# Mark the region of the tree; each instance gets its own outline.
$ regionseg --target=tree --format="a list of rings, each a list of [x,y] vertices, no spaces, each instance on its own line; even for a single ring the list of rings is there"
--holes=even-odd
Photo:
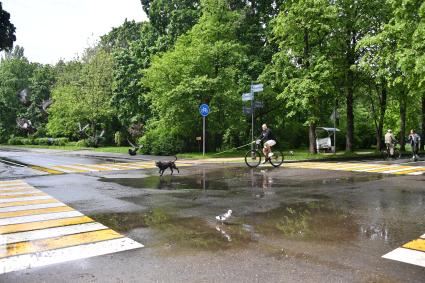
[[[0,51],[4,50],[8,50],[12,49],[13,45],[13,42],[16,41],[15,31],[15,27],[14,26],[10,21],[10,14],[6,11],[2,9],[2,4],[0,1]]]
[[[141,0],[142,6],[148,17],[151,24],[158,34],[163,38],[159,39],[167,46],[173,45],[177,38],[192,28],[198,21],[200,14],[200,0]]]
[[[316,125],[320,121],[321,111],[325,101],[330,99],[329,95],[332,91],[332,66],[329,59],[331,48],[331,37],[336,15],[336,9],[326,0],[315,1],[311,0],[304,0],[300,1],[288,1],[283,4],[279,14],[274,22],[273,35],[280,49],[273,57],[272,64],[268,66],[261,77],[278,91],[278,98],[284,101],[289,111],[288,116],[294,116],[298,113],[306,113],[306,123],[309,127],[309,149],[311,153],[316,153]]]
[[[17,97],[18,92],[30,87],[30,79],[36,65],[30,63],[21,53],[23,49],[16,45],[14,51],[6,53],[5,59],[2,59],[0,63],[0,140],[5,141],[9,136],[9,135],[18,133],[16,126],[16,118],[25,114],[26,110],[24,106],[19,101]]]
[[[356,90],[358,89],[360,80],[356,72],[358,63],[362,55],[363,49],[357,48],[358,43],[365,35],[372,35],[376,33],[381,16],[380,13],[385,10],[385,2],[378,0],[337,0],[333,1],[338,9],[338,19],[335,31],[335,36],[337,40],[335,47],[335,62],[334,66],[338,69],[339,74],[336,83],[337,89],[343,89],[346,106],[346,151],[352,151],[354,147],[354,111]]]
[[[197,109],[201,103],[208,103],[213,111],[208,117],[208,131],[211,142],[210,148],[215,149],[221,145],[224,132],[231,127],[237,127],[243,123],[241,112],[240,85],[248,84],[249,80],[243,81],[244,77],[238,68],[246,59],[245,48],[238,43],[236,33],[236,23],[239,15],[229,10],[227,0],[203,0],[202,5],[202,16],[197,24],[186,34],[179,37],[173,49],[159,56],[154,57],[151,67],[145,71],[145,77],[142,81],[150,90],[147,97],[151,103],[154,116],[150,121],[147,128],[148,132],[144,138],[144,143],[154,152],[173,151],[196,146],[195,137],[200,128],[201,119]],[[166,147],[166,143],[171,144],[175,148]]]
[[[92,141],[95,141],[100,129],[105,129],[114,115],[110,102],[112,95],[112,59],[110,55],[100,48],[93,48],[87,50],[82,62],[72,62],[65,66],[59,66],[64,69],[59,75],[58,82],[53,91],[53,103],[49,111],[50,115],[49,121],[47,127],[49,133],[56,136],[62,135],[78,137],[78,123],[90,125],[90,132]]]

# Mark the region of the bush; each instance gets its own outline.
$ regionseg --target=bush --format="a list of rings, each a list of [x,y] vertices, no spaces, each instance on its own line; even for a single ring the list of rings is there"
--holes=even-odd
[[[34,138],[13,137],[8,140],[8,144],[11,145],[49,145],[64,146],[69,142],[69,138],[38,138],[34,139]]]
[[[80,141],[76,142],[75,146],[80,147],[86,147],[88,146],[86,140],[82,139],[84,140],[78,140]]]
[[[22,145],[24,144],[23,141],[24,138],[20,137],[11,137],[8,141],[7,143],[10,145]]]
[[[122,133],[118,131],[116,133],[115,131],[114,137],[114,141],[117,146],[121,146],[123,144],[123,140],[124,138]]]
[[[184,147],[183,139],[178,137],[177,135],[173,133],[168,129],[163,129],[160,127],[148,131],[143,137],[141,137],[138,141],[141,146],[142,144],[141,152],[146,154],[163,155],[172,155],[177,152],[181,152]]]

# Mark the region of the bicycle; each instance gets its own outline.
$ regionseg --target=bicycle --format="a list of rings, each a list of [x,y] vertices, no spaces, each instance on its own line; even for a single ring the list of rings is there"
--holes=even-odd
[[[248,151],[245,156],[245,162],[248,167],[254,168],[259,166],[260,165],[263,153],[260,150],[260,148],[261,140],[256,140],[256,141],[252,143],[255,143],[255,148]],[[269,159],[270,162],[273,167],[277,167],[281,166],[284,160],[284,156],[282,151],[276,150],[274,150],[271,155]]]
[[[394,143],[394,152],[393,156],[391,156],[389,147],[386,144],[385,146],[381,151],[382,158],[385,160],[390,160],[391,158],[396,159],[400,159],[401,157],[401,153],[397,146],[398,143]]]

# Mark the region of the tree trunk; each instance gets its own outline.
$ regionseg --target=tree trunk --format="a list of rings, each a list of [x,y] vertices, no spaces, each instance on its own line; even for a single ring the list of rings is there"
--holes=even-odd
[[[309,126],[309,151],[312,155],[313,154],[317,153],[316,138],[316,123],[312,122]]]
[[[379,119],[376,136],[377,140],[377,149],[382,149],[383,147],[382,141],[383,137],[383,129],[387,100],[387,89],[385,83],[382,86],[380,98],[380,108]]]
[[[400,149],[401,151],[405,151],[405,146],[406,126],[406,121],[407,103],[405,94],[404,92],[400,100],[400,137],[399,135]]]
[[[353,91],[352,80],[351,82],[349,78],[348,85],[346,91],[346,109],[347,113],[346,138],[346,151],[348,152],[352,152],[353,148],[354,132],[354,124],[353,95]],[[350,75],[351,79],[354,76]]]
[[[421,127],[422,139],[422,147],[425,151],[425,94],[423,94],[422,97],[422,123]]]

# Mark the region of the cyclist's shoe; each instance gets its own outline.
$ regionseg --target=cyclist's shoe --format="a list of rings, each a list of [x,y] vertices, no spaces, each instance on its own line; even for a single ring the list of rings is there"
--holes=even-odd
[[[268,155],[269,160],[273,155],[273,153],[271,151]]]

